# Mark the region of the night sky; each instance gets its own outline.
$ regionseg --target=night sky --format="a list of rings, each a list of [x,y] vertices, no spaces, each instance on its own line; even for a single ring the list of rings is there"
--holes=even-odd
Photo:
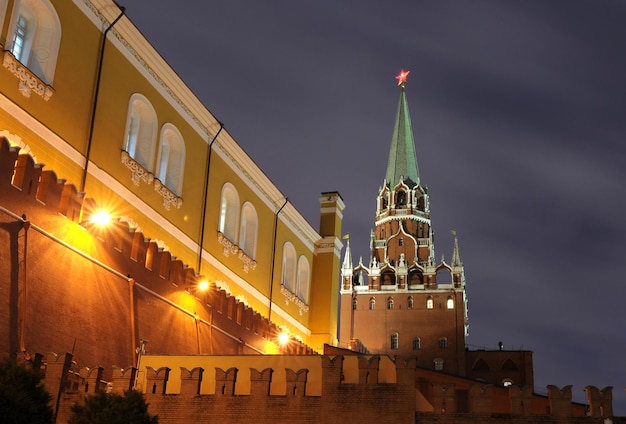
[[[339,190],[345,202],[344,233],[349,233],[354,260],[368,261],[369,234],[374,225],[375,198],[384,178],[400,89],[395,78],[402,67],[411,71],[406,87],[422,184],[429,188],[437,259],[451,257],[453,244],[450,230],[457,231],[466,274],[470,325],[469,347],[496,349],[500,340],[506,349],[534,350],[535,390],[546,394],[546,385],[573,386],[574,401],[585,402],[584,386],[613,386],[615,414],[626,415],[626,284],[623,269],[626,259],[626,2],[622,0],[537,0],[379,1],[369,0],[263,1],[241,0],[198,2],[155,0],[121,0],[128,16],[215,116],[306,219],[318,229],[320,192]]]

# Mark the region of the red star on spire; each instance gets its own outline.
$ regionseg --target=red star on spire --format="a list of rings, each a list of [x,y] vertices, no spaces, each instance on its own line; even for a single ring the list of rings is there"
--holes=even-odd
[[[398,81],[398,85],[400,86],[404,86],[404,85],[407,81],[410,71],[402,69],[399,75],[395,77]]]

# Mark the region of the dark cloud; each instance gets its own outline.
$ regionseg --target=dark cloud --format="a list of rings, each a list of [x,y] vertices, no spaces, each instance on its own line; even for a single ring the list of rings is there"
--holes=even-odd
[[[401,67],[411,71],[407,88],[422,182],[429,186],[438,257],[452,255],[451,228],[458,231],[468,282],[470,329],[469,344],[494,348],[500,339],[508,346],[534,350],[536,389],[542,392],[547,384],[574,385],[574,399],[584,401],[584,385],[613,386],[616,412],[626,416],[626,310],[623,306],[626,291],[622,268],[626,230],[626,176],[624,139],[626,135],[626,4],[619,0],[514,0],[358,2],[321,0],[316,2],[254,1],[212,2],[202,6],[158,0],[130,0],[124,4],[131,19],[293,204],[317,227],[320,191],[339,190],[347,203],[343,226],[350,234],[354,257],[366,256],[374,214],[374,197],[383,180],[399,92],[393,78]]]

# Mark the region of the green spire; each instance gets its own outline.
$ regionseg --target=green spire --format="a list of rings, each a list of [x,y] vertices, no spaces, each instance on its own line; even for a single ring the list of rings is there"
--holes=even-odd
[[[419,174],[418,170],[410,116],[404,88],[404,81],[401,85],[401,94],[398,106],[392,141],[389,156],[386,177],[387,184],[393,187],[398,183],[401,177],[410,186],[419,185]]]

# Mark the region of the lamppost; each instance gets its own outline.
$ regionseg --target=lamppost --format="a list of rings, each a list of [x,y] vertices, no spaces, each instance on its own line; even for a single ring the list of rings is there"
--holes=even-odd
[[[213,315],[212,312],[212,305],[209,305],[206,301],[206,291],[210,288],[210,284],[207,279],[202,278],[195,286],[189,287],[185,290],[188,294],[192,295],[203,303],[208,307],[209,317],[208,323],[209,329],[209,339],[210,353],[212,353],[212,347],[213,343],[212,336],[212,329],[213,325],[212,320]],[[202,353],[201,339],[200,334],[200,325],[203,321],[196,311],[194,313],[195,329],[196,333],[197,351],[198,355]],[[194,294],[201,293],[202,295],[202,300]]]

